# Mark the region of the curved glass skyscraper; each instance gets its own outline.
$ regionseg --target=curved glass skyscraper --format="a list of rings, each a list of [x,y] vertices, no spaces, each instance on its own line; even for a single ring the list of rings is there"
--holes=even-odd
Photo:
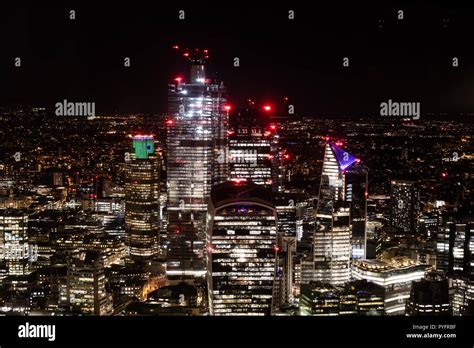
[[[207,280],[210,311],[211,315],[271,315],[272,295],[275,271],[276,247],[277,220],[276,210],[272,200],[271,191],[259,185],[237,180],[215,186],[212,190],[207,219]]]

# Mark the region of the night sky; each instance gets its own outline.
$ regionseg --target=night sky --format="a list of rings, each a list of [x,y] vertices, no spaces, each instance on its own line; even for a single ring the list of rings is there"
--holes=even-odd
[[[166,111],[167,85],[177,74],[185,72],[184,59],[170,48],[177,43],[180,47],[209,48],[211,77],[223,81],[228,88],[231,101],[237,104],[250,97],[262,101],[276,101],[288,95],[298,114],[320,116],[378,114],[380,102],[388,100],[421,102],[422,113],[461,112],[474,112],[474,7],[460,7],[392,2],[381,5],[345,5],[339,1],[334,7],[307,5],[303,1],[277,5],[272,2],[241,1],[159,2],[153,1],[57,2],[55,6],[44,1],[32,1],[30,5],[15,6],[3,1],[0,7],[0,105],[27,104],[52,108],[57,101],[94,101],[98,112],[147,112],[158,113]],[[14,68],[14,57],[22,57],[22,68]],[[177,18],[179,9],[186,10],[186,18],[183,22]],[[123,57],[131,57],[131,68],[123,67]],[[343,57],[350,57],[350,67],[344,68],[342,64]],[[76,20],[69,20],[69,9],[76,9]],[[288,20],[288,9],[295,9],[295,20]],[[233,67],[233,57],[240,57],[240,68]],[[459,57],[459,67],[452,68],[452,57]],[[404,20],[397,20],[398,9],[404,10]]]

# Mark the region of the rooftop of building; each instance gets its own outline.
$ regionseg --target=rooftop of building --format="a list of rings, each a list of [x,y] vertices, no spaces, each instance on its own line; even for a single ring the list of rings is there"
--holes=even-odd
[[[416,268],[422,268],[426,266],[421,265],[417,265],[415,261],[407,257],[401,256],[397,256],[395,257],[387,258],[382,260],[380,259],[372,259],[358,260],[354,261],[354,266],[360,269],[368,271],[384,273],[382,272],[388,272],[404,270]]]
[[[237,203],[243,201],[260,203],[274,207],[273,196],[271,190],[268,189],[254,183],[246,181],[244,178],[239,180],[230,181],[214,186],[212,189],[211,194],[211,198],[214,205],[216,207],[231,203]]]
[[[360,160],[337,145],[338,143],[329,142],[328,144],[330,147],[338,163],[339,168],[342,172],[348,169],[355,164],[360,162]]]

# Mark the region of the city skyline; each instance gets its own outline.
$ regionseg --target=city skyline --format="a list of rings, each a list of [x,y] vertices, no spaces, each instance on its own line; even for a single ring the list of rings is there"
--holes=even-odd
[[[0,321],[5,324],[6,342],[25,343],[28,338],[82,342],[179,342],[196,344],[210,333],[210,344],[277,342],[282,343],[357,342],[378,344],[396,342],[430,343],[429,339],[452,345],[470,339],[469,323],[474,317],[474,108],[473,98],[474,50],[464,41],[474,22],[474,7],[387,4],[370,7],[340,4],[312,9],[301,5],[231,4],[166,4],[159,12],[139,2],[132,6],[80,3],[8,6],[6,20],[1,22],[0,38],[5,38],[5,54],[0,54],[0,143]],[[239,327],[238,335],[228,333],[232,327]]]
[[[439,6],[423,4],[410,6],[382,5],[370,8],[345,5],[339,8],[329,6],[318,11],[308,11],[300,5],[291,10],[284,7],[252,6],[248,12],[242,5],[225,12],[211,6],[205,10],[196,6],[183,6],[184,20],[179,18],[179,8],[147,13],[145,4],[132,9],[94,5],[94,11],[86,3],[76,6],[75,20],[68,17],[73,6],[51,7],[33,6],[30,10],[11,8],[11,15],[1,26],[14,29],[5,41],[7,55],[2,57],[0,68],[4,77],[0,85],[1,105],[21,103],[52,108],[55,103],[64,99],[95,102],[99,113],[127,112],[166,113],[166,84],[185,71],[183,63],[170,48],[175,45],[192,49],[196,47],[209,49],[212,78],[219,82],[224,81],[231,89],[234,104],[242,105],[249,96],[264,102],[277,102],[285,96],[291,99],[299,115],[349,116],[379,114],[379,104],[389,99],[421,103],[423,117],[460,117],[459,113],[472,114],[474,107],[470,99],[474,52],[463,41],[463,34],[470,29],[471,8],[453,8],[447,11]],[[249,23],[238,31],[232,29],[242,22]],[[22,59],[21,67],[15,66],[17,57]],[[128,68],[123,65],[125,57],[130,59]],[[239,58],[239,67],[234,66],[234,58]],[[289,11],[294,11],[294,19],[289,19]],[[343,65],[345,57],[349,59],[348,66]],[[40,88],[44,81],[49,88]]]

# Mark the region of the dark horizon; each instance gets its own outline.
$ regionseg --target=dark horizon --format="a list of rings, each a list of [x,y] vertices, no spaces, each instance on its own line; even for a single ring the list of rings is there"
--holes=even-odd
[[[56,102],[66,99],[72,101],[92,101],[97,103],[97,113],[166,113],[167,86],[175,75],[185,73],[184,59],[173,51],[172,46],[209,48],[210,52],[209,72],[210,77],[227,85],[230,103],[241,105],[247,98],[276,103],[284,97],[289,97],[299,115],[327,115],[331,116],[378,114],[380,103],[389,99],[407,102],[421,102],[422,115],[444,113],[453,114],[474,112],[474,53],[463,34],[471,32],[474,7],[444,8],[437,5],[411,5],[389,4],[372,7],[340,6],[311,8],[302,4],[283,6],[252,5],[216,6],[177,5],[156,10],[146,3],[134,4],[133,8],[116,5],[69,2],[55,6],[34,4],[2,10],[9,16],[0,23],[4,47],[0,61],[0,105],[27,104],[52,108]],[[131,57],[131,67],[123,67],[123,57]],[[22,57],[21,68],[14,67],[14,57]],[[178,20],[178,10],[185,9],[185,21]],[[295,9],[295,20],[288,20],[288,9]],[[350,67],[342,67],[342,59],[347,56],[350,60]],[[76,10],[76,20],[69,20],[69,9]],[[233,57],[240,57],[240,67],[233,67]],[[459,57],[459,67],[452,67],[452,57]],[[404,20],[397,20],[397,9],[403,10]]]

